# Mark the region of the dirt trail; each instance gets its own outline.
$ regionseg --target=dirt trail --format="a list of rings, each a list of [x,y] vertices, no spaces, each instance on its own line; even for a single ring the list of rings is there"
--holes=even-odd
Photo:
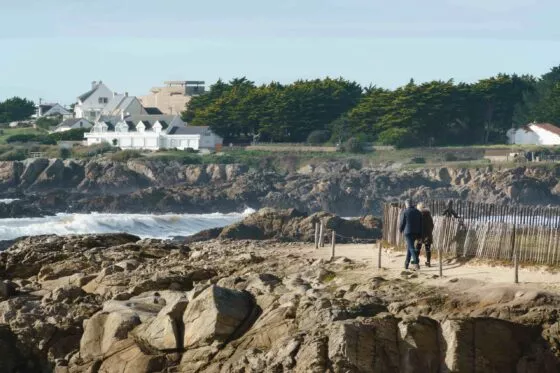
[[[541,267],[529,266],[519,267],[519,284],[514,284],[514,267],[475,260],[464,262],[460,262],[456,260],[444,260],[443,267],[443,278],[439,278],[438,258],[432,260],[432,268],[422,265],[419,272],[410,272],[419,276],[404,275],[412,281],[424,282],[430,285],[448,287],[458,291],[480,292],[492,289],[515,290],[546,290],[550,292],[560,293],[560,272]],[[372,276],[381,275],[387,278],[403,277],[405,253],[388,249],[382,249],[382,270],[377,269],[378,248],[372,244],[342,244],[336,246],[336,257],[344,257],[366,264],[365,275]],[[329,260],[332,248],[328,245],[315,251],[312,245],[302,244],[298,251],[299,255],[306,257]],[[420,259],[422,264],[426,261],[423,253]]]

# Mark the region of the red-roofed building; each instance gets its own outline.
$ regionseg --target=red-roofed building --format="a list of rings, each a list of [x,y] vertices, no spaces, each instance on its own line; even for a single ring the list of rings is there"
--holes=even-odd
[[[532,123],[515,130],[510,130],[507,135],[510,144],[531,145],[560,145],[560,128],[550,123]]]

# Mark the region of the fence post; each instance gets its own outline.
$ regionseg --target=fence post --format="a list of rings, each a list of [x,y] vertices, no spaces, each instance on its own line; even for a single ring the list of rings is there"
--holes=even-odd
[[[315,225],[315,242],[314,240],[315,245],[315,249],[318,249],[319,247],[319,223],[317,222],[313,225]]]
[[[378,243],[378,267],[379,269],[383,267],[381,265],[382,263],[382,241],[381,239]]]
[[[320,223],[319,240],[319,245],[320,247],[324,247],[324,225],[322,220]]]
[[[514,283],[517,284],[519,283],[518,268],[519,270],[519,260],[517,250],[515,249],[516,231],[516,226],[514,223],[512,233],[511,246],[513,254],[514,268]]]
[[[336,237],[336,233],[334,229],[332,232],[332,238],[331,255],[331,260],[333,260],[335,256],[335,251]]]
[[[442,251],[441,247],[438,248],[438,252],[439,270],[439,277],[442,278],[443,278],[443,272]]]

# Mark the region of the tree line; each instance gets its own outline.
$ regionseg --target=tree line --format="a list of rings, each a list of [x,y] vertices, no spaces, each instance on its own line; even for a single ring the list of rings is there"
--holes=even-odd
[[[453,81],[434,81],[418,84],[412,80],[404,86],[394,89],[386,89],[374,86],[363,87],[356,83],[342,78],[332,79],[301,80],[285,85],[275,82],[258,86],[246,78],[239,78],[226,82],[220,80],[211,86],[208,93],[192,98],[182,118],[193,125],[207,125],[228,142],[242,139],[279,142],[304,142],[310,139],[321,139],[339,144],[350,138],[357,138],[363,141],[402,147],[432,145],[436,146],[505,143],[507,131],[514,126],[518,127],[534,121],[560,124],[560,67],[556,67],[542,76],[500,74],[472,83],[457,83]]]
[[[4,101],[0,101],[0,123],[6,123],[28,119],[32,115],[35,113],[35,106],[34,102],[24,98],[14,97],[8,99]]]

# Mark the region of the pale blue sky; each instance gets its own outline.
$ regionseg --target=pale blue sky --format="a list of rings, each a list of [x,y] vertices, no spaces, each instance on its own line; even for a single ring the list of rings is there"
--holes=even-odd
[[[146,94],[151,87],[170,79],[215,81],[243,76],[260,83],[274,80],[287,83],[300,78],[342,76],[365,85],[374,84],[385,87],[395,87],[406,83],[411,77],[418,81],[453,78],[458,81],[473,81],[502,72],[539,75],[560,64],[560,27],[557,20],[560,13],[560,0],[200,0],[0,0],[0,100],[17,95],[35,100],[39,98],[69,104],[80,94],[88,90],[91,81],[101,79],[113,90],[138,95]]]

